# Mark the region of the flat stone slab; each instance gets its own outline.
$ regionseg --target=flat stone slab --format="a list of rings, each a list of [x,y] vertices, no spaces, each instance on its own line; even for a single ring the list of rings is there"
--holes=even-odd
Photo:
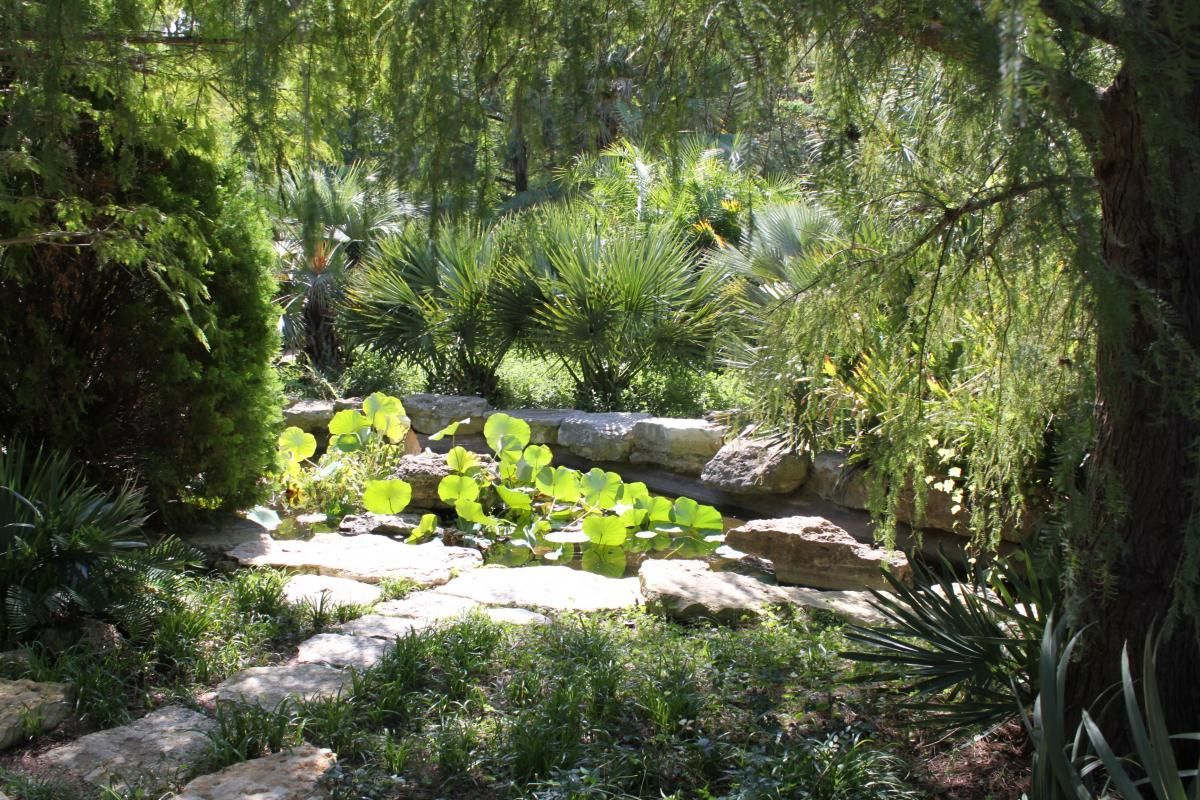
[[[503,413],[526,422],[530,428],[530,443],[535,444],[546,444],[553,445],[559,443],[559,431],[563,421],[568,417],[579,413],[571,409],[515,409],[489,412],[488,416],[497,413]]]
[[[646,463],[661,466],[677,473],[699,475],[705,466],[722,448],[725,427],[700,419],[651,418],[637,422],[633,430],[633,443],[629,461],[636,464]]]
[[[488,568],[471,571],[436,589],[435,593],[473,600],[483,605],[564,611],[592,611],[635,607],[642,599],[637,578],[615,579],[562,566],[537,566],[520,568]]]
[[[183,541],[209,555],[224,555],[229,551],[240,546],[257,544],[271,539],[270,532],[266,527],[252,520],[223,512],[216,512],[204,517],[202,521],[194,524],[186,530],[179,532],[179,536]]]
[[[300,643],[297,661],[301,663],[318,663],[338,667],[368,668],[377,664],[392,647],[389,643],[381,639],[359,636],[322,633]]]
[[[429,627],[429,623],[419,620],[404,617],[386,616],[379,614],[370,614],[333,627],[333,631],[344,635],[360,637],[370,637],[389,640],[403,637],[415,632],[423,631]]]
[[[548,622],[548,618],[536,612],[520,608],[499,608],[489,607],[469,598],[439,593],[433,590],[412,593],[404,598],[379,604],[375,609],[376,614],[412,620],[424,626],[429,626],[445,621],[459,618],[478,610],[496,622],[514,624],[535,624]]]
[[[406,537],[421,523],[421,514],[384,515],[365,512],[364,513],[346,516],[339,522],[338,531],[343,535],[356,535],[371,534],[398,537]]]
[[[0,749],[4,749],[33,735],[55,728],[69,716],[72,708],[70,687],[63,683],[39,682],[24,679],[14,680],[0,679]]]
[[[347,578],[368,583],[378,583],[383,577],[404,578],[424,586],[446,583],[455,573],[473,570],[483,562],[478,551],[468,548],[444,546],[440,541],[419,545],[410,545],[382,537],[345,537],[335,534],[317,534],[309,540],[267,540],[242,544],[228,551],[227,555],[245,566],[269,566],[328,576]]]
[[[328,795],[319,786],[319,779],[336,763],[336,757],[330,750],[304,745],[290,750],[232,765],[219,772],[199,777],[187,784],[174,800],[311,800],[324,800]]]
[[[637,423],[651,418],[649,414],[625,412],[599,413],[576,412],[563,419],[558,432],[558,444],[564,446],[574,455],[595,461],[617,462],[628,460],[632,449],[634,428]]]
[[[808,457],[797,453],[782,443],[761,439],[740,437],[723,445],[702,468],[701,480],[706,484],[725,491],[741,494],[789,494],[805,483],[809,473]]]
[[[343,605],[370,605],[376,603],[383,594],[378,586],[350,579],[319,575],[302,574],[291,577],[284,588],[284,595],[288,602],[296,605],[306,603],[318,606],[324,597],[326,604]]]
[[[824,589],[891,589],[883,574],[885,568],[898,580],[911,581],[911,568],[903,552],[878,549],[859,542],[846,531],[823,518],[796,516],[752,521],[726,532],[726,544],[738,550],[768,559],[774,564],[776,577],[780,583],[804,585]]]
[[[178,706],[166,706],[130,724],[86,735],[67,744],[51,749],[40,757],[40,761],[54,770],[65,772],[78,780],[97,785],[161,787],[188,776],[195,765],[208,753],[210,742],[206,733],[216,727],[215,721],[198,712]]]
[[[486,413],[490,408],[490,404],[485,398],[474,396],[461,396],[430,394],[414,394],[403,398],[404,409],[411,420],[413,431],[424,434],[434,434],[451,424],[469,418],[469,422],[462,424],[457,430],[456,436],[482,433]]]
[[[861,624],[880,624],[885,618],[871,604],[872,595],[865,591],[824,591],[801,587],[779,586],[768,578],[740,573],[712,571],[704,562],[692,560],[650,560],[644,561],[638,574],[648,609],[678,620],[710,619],[731,624],[757,621],[769,607],[800,606],[828,611]]]
[[[297,699],[311,699],[337,696],[349,683],[350,675],[347,671],[322,664],[312,663],[300,663],[291,665],[255,667],[243,670],[230,677],[217,686],[216,695],[217,702],[232,702],[247,705],[259,705],[268,710],[275,709],[286,701]]]

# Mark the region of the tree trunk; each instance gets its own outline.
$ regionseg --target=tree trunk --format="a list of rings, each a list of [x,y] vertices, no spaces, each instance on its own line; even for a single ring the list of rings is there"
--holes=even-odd
[[[1200,533],[1197,517],[1200,416],[1197,412],[1194,358],[1200,351],[1200,208],[1188,197],[1200,183],[1200,158],[1191,142],[1173,141],[1169,125],[1184,126],[1187,137],[1200,134],[1200,86],[1181,87],[1174,95],[1170,121],[1161,116],[1162,101],[1150,102],[1129,69],[1123,69],[1102,99],[1104,123],[1093,166],[1101,191],[1103,263],[1091,275],[1097,310],[1096,436],[1088,474],[1089,528],[1075,532],[1075,552],[1082,561],[1076,573],[1079,622],[1092,625],[1085,634],[1085,650],[1071,681],[1075,709],[1090,707],[1118,753],[1130,751],[1129,727],[1119,701],[1102,713],[1096,699],[1120,682],[1120,651],[1127,643],[1135,673],[1140,673],[1142,648],[1151,629],[1167,631],[1158,653],[1157,672],[1173,732],[1196,730],[1200,721],[1200,642],[1195,615],[1182,615],[1180,601],[1196,602],[1200,575],[1186,567],[1187,539]]]

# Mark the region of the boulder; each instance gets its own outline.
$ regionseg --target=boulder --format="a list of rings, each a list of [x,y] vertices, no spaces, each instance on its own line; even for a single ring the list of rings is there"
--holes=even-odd
[[[414,394],[403,398],[404,408],[411,421],[413,431],[424,434],[434,434],[454,422],[469,418],[469,422],[463,424],[457,429],[456,436],[482,433],[486,413],[491,406],[485,398],[473,396],[462,396],[431,394]]]
[[[469,599],[490,606],[579,611],[592,611],[635,607],[642,601],[637,578],[616,579],[572,569],[564,566],[537,566],[517,569],[492,567],[471,571],[434,590],[436,594]]]
[[[320,778],[336,763],[336,757],[329,749],[321,749],[308,745],[302,745],[293,749],[238,763],[212,774],[201,776],[185,786],[181,793],[174,796],[175,800],[229,800],[236,797],[245,800],[323,800],[329,796],[319,785]]]
[[[765,439],[740,437],[725,444],[702,469],[701,479],[704,483],[729,492],[743,494],[789,494],[805,483],[809,473],[809,461],[806,455],[797,453],[785,445]]]
[[[774,564],[777,581],[786,584],[798,584],[827,589],[889,589],[890,585],[883,576],[883,568],[888,569],[894,577],[904,581],[911,580],[911,569],[903,553],[873,548],[859,542],[845,530],[820,517],[789,517],[785,518],[750,521],[726,533],[726,542],[736,549],[771,560]]]
[[[321,633],[299,644],[297,659],[298,663],[318,663],[338,667],[351,667],[362,669],[371,667],[378,663],[391,648],[391,644],[381,639],[361,636]]]
[[[451,507],[441,500],[437,492],[440,481],[452,472],[446,462],[446,456],[427,450],[421,453],[403,456],[391,477],[408,482],[412,488],[410,508],[448,509]]]
[[[816,455],[813,460],[811,475],[805,489],[821,498],[847,508],[865,510],[868,506],[868,493],[865,469],[859,466],[849,465],[847,453],[835,451],[826,451]]]
[[[730,572],[712,571],[705,563],[694,560],[672,560],[650,559],[642,563],[639,576],[647,608],[677,620],[711,619],[730,624],[756,621],[770,607],[799,606],[827,611],[861,624],[879,624],[884,618],[871,604],[872,595],[865,591],[823,591],[801,587],[776,585],[769,577]]]
[[[178,706],[166,706],[130,724],[89,734],[50,750],[40,757],[42,764],[89,784],[129,787],[160,788],[192,774],[191,770],[209,753],[210,740],[205,734],[216,727],[215,721],[198,712]]]
[[[201,513],[198,521],[191,522],[186,529],[178,531],[179,538],[209,556],[222,556],[232,549],[241,545],[256,543],[271,539],[271,530],[256,521],[222,511]]]
[[[579,412],[569,409],[514,409],[510,410],[488,412],[488,416],[497,413],[503,413],[526,422],[530,427],[530,444],[544,444],[553,445],[558,443],[559,430],[563,421],[568,417]]]
[[[328,436],[328,427],[329,423],[336,412],[334,401],[318,400],[299,400],[284,410],[284,427],[297,427],[304,431],[315,435],[319,443]]]
[[[699,475],[704,467],[722,448],[725,428],[707,421],[694,419],[653,418],[637,422],[634,427],[632,451],[629,460],[636,464],[646,463],[664,467],[674,472]]]
[[[652,418],[648,414],[625,412],[600,413],[575,412],[563,419],[558,432],[558,444],[565,447],[573,454],[591,461],[614,462],[627,461],[632,450],[634,427],[638,422]]]
[[[482,563],[480,552],[468,548],[444,546],[439,540],[419,545],[406,544],[384,537],[344,537],[337,534],[318,534],[307,540],[267,540],[239,545],[226,554],[244,566],[270,566],[319,575],[347,578],[376,585],[384,577],[407,579],[421,586],[442,584],[458,573],[474,569]]]
[[[365,512],[360,514],[350,515],[343,517],[338,526],[338,530],[342,535],[351,536],[370,534],[381,535],[401,538],[405,538],[421,523],[421,514],[406,513],[397,515],[385,515]]]
[[[29,737],[55,728],[71,714],[70,689],[66,684],[49,682],[37,682],[25,679],[11,680],[0,679],[0,751]]]
[[[317,607],[324,600],[325,604],[342,605],[370,605],[378,601],[383,593],[378,586],[350,579],[320,575],[301,574],[291,577],[284,588],[284,595],[288,602],[295,605],[307,603]]]
[[[267,710],[274,710],[287,701],[298,699],[303,700],[338,696],[350,682],[350,672],[319,663],[300,663],[284,666],[267,666],[244,669],[219,684],[216,688],[216,702],[237,703],[245,705],[258,705]]]

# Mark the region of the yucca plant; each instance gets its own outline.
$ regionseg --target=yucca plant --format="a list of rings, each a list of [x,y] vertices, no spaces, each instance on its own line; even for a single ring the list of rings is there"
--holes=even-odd
[[[281,234],[277,247],[283,261],[279,300],[283,310],[285,341],[292,347],[303,349],[316,369],[325,373],[337,371],[342,363],[341,343],[335,325],[335,309],[345,287],[348,272],[374,251],[375,243],[381,238],[399,233],[408,219],[417,216],[419,210],[398,191],[394,183],[380,176],[372,166],[362,161],[345,166],[286,174],[280,186],[278,224]]]
[[[420,365],[425,370],[430,390],[495,397],[498,389],[497,369],[517,337],[520,320],[511,318],[505,309],[525,306],[511,298],[524,292],[521,286],[512,284],[503,265],[502,244],[495,230],[487,231],[470,225],[444,224],[432,235],[422,226],[410,226],[403,234],[384,239],[348,290],[340,320],[346,336],[358,346]]]
[[[915,698],[906,701],[906,706],[926,715],[924,721],[950,725],[975,724],[994,725],[1013,718],[1032,703],[1040,688],[1039,660],[1046,609],[1053,608],[1057,595],[1054,581],[1040,580],[1033,561],[1025,556],[1000,561],[975,573],[970,583],[957,583],[945,558],[940,574],[921,561],[914,562],[914,579],[911,588],[887,574],[893,592],[874,592],[874,605],[887,619],[886,625],[868,627],[855,625],[847,626],[848,639],[867,648],[843,654],[852,659],[877,665],[879,669],[867,677],[872,680],[904,680],[915,692]]]
[[[668,226],[653,226],[642,232],[624,229],[605,231],[570,207],[536,217],[530,252],[517,269],[519,283],[536,288],[523,299],[531,304],[525,341],[532,347],[560,362],[573,381],[580,407],[618,408],[635,377],[652,366],[704,363],[730,314],[721,274],[695,263],[685,242]]]
[[[25,638],[45,626],[67,622],[86,614],[115,621],[129,633],[141,633],[156,609],[165,607],[171,595],[171,580],[179,571],[195,563],[195,553],[174,539],[150,546],[139,530],[145,519],[142,493],[128,484],[109,496],[84,479],[81,467],[64,454],[31,448],[19,440],[0,450],[0,580],[4,587],[4,605],[0,615],[4,641]]]

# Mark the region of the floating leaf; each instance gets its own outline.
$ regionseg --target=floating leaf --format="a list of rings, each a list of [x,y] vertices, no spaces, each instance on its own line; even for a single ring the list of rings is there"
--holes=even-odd
[[[478,467],[480,462],[477,456],[459,445],[448,451],[446,458],[447,464],[453,472],[460,474],[465,474]]]
[[[487,551],[487,563],[508,567],[516,567],[527,563],[532,557],[532,551],[527,547],[512,543],[498,543]]]
[[[535,473],[543,467],[547,467],[552,463],[553,457],[551,449],[545,445],[531,445],[525,449],[522,456],[525,462],[533,469]]]
[[[441,480],[438,486],[438,496],[446,503],[453,504],[460,500],[472,501],[478,498],[480,491],[478,484],[471,477],[460,475],[448,475]]]
[[[613,578],[622,578],[626,568],[626,557],[622,548],[615,546],[591,546],[584,551],[581,566],[586,571]]]
[[[581,477],[580,486],[585,502],[592,506],[607,509],[612,508],[616,501],[622,484],[620,476],[612,472],[606,472],[598,468],[593,468]]]
[[[363,505],[366,510],[378,514],[398,514],[408,505],[412,495],[412,487],[406,481],[395,479],[375,480],[367,482],[363,496]]]
[[[348,409],[337,412],[329,422],[329,433],[335,437],[345,435],[355,435],[362,429],[370,427],[370,421],[367,416],[355,410]]]
[[[278,447],[284,453],[289,460],[298,462],[314,455],[316,450],[316,437],[294,426],[285,429],[281,434],[278,440]]]
[[[545,540],[555,543],[563,544],[568,543],[584,543],[590,541],[588,535],[575,526],[574,528],[566,528],[550,532],[544,536]]]
[[[503,449],[515,448],[519,453],[529,444],[531,433],[528,423],[523,420],[505,414],[499,413],[488,417],[484,427],[484,436],[489,446],[494,451],[499,452]],[[506,437],[512,441],[505,441]]]
[[[618,547],[624,543],[628,537],[628,530],[617,517],[588,516],[583,523],[583,531],[591,542],[598,545]]]

